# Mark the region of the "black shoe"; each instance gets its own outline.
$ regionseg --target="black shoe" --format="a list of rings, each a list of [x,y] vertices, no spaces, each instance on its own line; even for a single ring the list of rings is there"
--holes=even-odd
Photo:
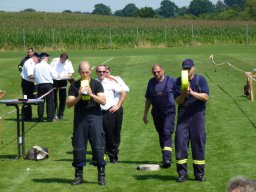
[[[118,163],[118,160],[115,158],[110,158],[110,163],[114,163],[112,164]]]
[[[169,168],[171,166],[171,162],[168,160],[164,160],[163,163],[163,168]]]
[[[63,119],[63,115],[58,115],[58,119],[60,120]]]
[[[188,180],[188,175],[183,175],[179,176],[176,180],[176,182],[184,182]]]
[[[79,185],[83,183],[84,183],[83,178],[81,177],[75,177],[74,181],[70,184],[73,185]]]
[[[102,186],[106,185],[105,176],[105,167],[101,166],[99,166],[97,167],[98,171],[98,183],[101,187]]]
[[[75,177],[74,181],[72,181],[71,185],[79,185],[83,183],[84,183],[83,178],[83,167],[76,167],[75,170]]]
[[[198,176],[196,176],[195,179],[196,181],[200,181],[201,182],[206,181],[206,178],[202,175]]]

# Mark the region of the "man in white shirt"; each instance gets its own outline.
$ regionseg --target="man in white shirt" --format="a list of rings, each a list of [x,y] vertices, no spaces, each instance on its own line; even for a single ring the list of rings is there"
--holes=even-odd
[[[40,97],[44,96],[42,99],[46,100],[47,116],[47,122],[51,122],[54,121],[54,96],[53,79],[57,79],[57,74],[55,70],[46,62],[48,62],[48,58],[50,55],[46,53],[41,53],[40,55],[41,61],[40,63],[35,65],[35,69],[34,73],[35,81],[38,85],[38,97]],[[44,102],[38,104],[38,121],[41,122],[43,121],[44,106]]]
[[[117,110],[116,119],[116,126],[115,143],[118,150],[120,144],[121,138],[121,130],[123,118],[123,108],[122,106]],[[127,93],[129,92],[129,88],[126,83],[125,83],[121,77],[117,76],[115,76],[111,75],[111,71],[110,67],[106,65],[106,71],[105,76],[106,78],[114,80],[117,84],[121,86],[122,90],[123,90]],[[117,102],[118,102],[120,98],[120,94],[119,92],[115,92],[114,97],[116,101]]]
[[[96,70],[98,77],[96,80],[100,81],[103,86],[104,90],[104,93],[106,97],[106,102],[105,106],[101,105],[102,114],[103,118],[103,128],[105,132],[105,148],[107,154],[108,154],[111,163],[117,163],[118,159],[118,143],[116,143],[116,138],[118,133],[117,129],[117,119],[118,111],[121,107],[124,101],[126,94],[126,93],[119,84],[115,81],[111,79],[106,78],[105,75],[106,70],[106,66],[102,65],[99,65],[96,69]],[[119,100],[115,99],[115,94],[117,93],[121,94],[120,95]]]
[[[55,86],[54,94],[54,98],[55,108],[56,118],[61,119],[63,118],[64,114],[66,98],[66,92],[67,80],[73,79],[72,78],[72,74],[73,76],[74,71],[72,63],[68,58],[68,54],[66,53],[62,53],[59,58],[54,58],[50,64],[54,69],[57,72],[58,76],[55,80],[54,78],[54,88]],[[58,92],[59,94],[59,102],[58,101]],[[59,104],[59,106],[58,107],[58,102]]]
[[[22,69],[21,75],[22,79],[21,85],[22,89],[22,94],[27,96],[28,99],[33,99],[35,98],[34,93],[35,89],[34,78],[34,70],[35,64],[39,62],[40,61],[39,56],[39,54],[35,52],[31,58],[27,60],[26,61],[23,66]],[[31,105],[27,105],[23,110],[24,119],[25,121],[29,121],[32,120],[32,109]]]

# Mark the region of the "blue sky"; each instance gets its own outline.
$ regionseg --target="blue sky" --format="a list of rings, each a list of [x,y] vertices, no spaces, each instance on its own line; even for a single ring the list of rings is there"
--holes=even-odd
[[[129,3],[133,3],[139,8],[147,6],[147,7],[151,7],[155,9],[159,8],[162,0],[0,0],[0,10],[5,11],[20,11],[29,8],[36,9],[34,10],[38,11],[61,12],[65,10],[77,11],[86,12],[90,12],[94,9],[94,5],[100,3],[102,3],[110,7],[112,11],[113,12],[117,10],[122,9]],[[191,1],[189,0],[170,0],[173,2],[179,7],[185,6],[189,6],[189,5]],[[209,0],[215,4],[218,0]]]

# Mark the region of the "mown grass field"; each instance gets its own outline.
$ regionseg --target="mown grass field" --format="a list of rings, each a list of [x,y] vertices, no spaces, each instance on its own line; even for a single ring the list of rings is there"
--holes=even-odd
[[[186,191],[193,192],[220,192],[225,190],[229,179],[238,175],[243,175],[255,179],[256,168],[255,164],[256,154],[255,144],[256,128],[256,115],[255,111],[256,101],[251,102],[243,94],[243,86],[245,82],[245,74],[226,65],[218,66],[214,73],[214,66],[208,58],[213,53],[216,64],[227,62],[244,71],[250,71],[256,67],[256,58],[255,54],[256,46],[252,45],[237,45],[235,46],[214,46],[144,49],[97,50],[69,51],[68,52],[76,70],[80,61],[87,60],[93,65],[97,65],[106,62],[112,67],[112,74],[120,75],[130,87],[130,91],[124,104],[124,117],[120,150],[120,162],[116,164],[107,163],[106,174],[107,185],[103,187],[97,186],[97,173],[96,168],[88,164],[84,172],[86,183],[75,187],[70,185],[74,175],[74,171],[71,165],[72,161],[72,148],[71,144],[73,109],[67,109],[63,121],[48,123],[29,122],[25,124],[26,136],[26,150],[34,145],[48,147],[50,151],[50,158],[43,161],[30,161],[22,159],[14,160],[17,150],[15,113],[6,116],[0,120],[0,192],[17,191],[21,192],[30,191],[73,191],[138,192],[151,191],[164,192],[169,191],[182,192]],[[156,63],[162,64],[165,68],[165,73],[176,77],[180,76],[181,62],[185,58],[191,58],[195,60],[197,73],[206,76],[210,89],[210,98],[207,105],[206,118],[207,135],[206,154],[206,182],[201,183],[194,181],[191,157],[189,161],[189,170],[190,180],[184,183],[176,183],[177,176],[174,156],[172,168],[151,172],[137,171],[136,166],[147,163],[161,163],[161,153],[156,132],[151,117],[148,125],[144,125],[142,121],[144,106],[144,96],[147,83],[152,76],[151,71],[151,66]],[[17,67],[20,59],[24,56],[24,52],[0,52],[0,88],[7,91],[6,99],[21,97],[20,79]],[[15,108],[0,105],[0,116],[5,115]],[[52,57],[59,56],[60,52],[55,51],[50,53]],[[36,120],[36,107],[34,107],[33,116]],[[87,159],[91,159],[90,149]],[[79,75],[75,73],[75,78]]]

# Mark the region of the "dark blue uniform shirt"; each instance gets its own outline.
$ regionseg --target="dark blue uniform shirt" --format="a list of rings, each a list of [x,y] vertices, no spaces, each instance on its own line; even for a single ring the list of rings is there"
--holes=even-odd
[[[148,99],[152,102],[152,109],[154,110],[163,111],[167,113],[175,111],[175,102],[173,94],[174,92],[175,83],[175,79],[169,76],[165,76],[164,80],[160,82],[159,82],[154,78],[153,78],[149,80],[145,96]]]
[[[201,93],[206,93],[208,96],[209,94],[209,88],[207,83],[204,77],[199,75],[195,74],[192,80],[189,80],[189,82],[190,86],[193,91]],[[184,101],[180,106],[179,104],[179,108],[188,108],[192,110],[195,110],[204,111],[206,107],[206,102],[198,100],[193,97],[189,95],[189,96],[186,97]],[[178,77],[176,81],[174,96],[176,100],[176,97],[180,96],[181,82],[181,77]]]

